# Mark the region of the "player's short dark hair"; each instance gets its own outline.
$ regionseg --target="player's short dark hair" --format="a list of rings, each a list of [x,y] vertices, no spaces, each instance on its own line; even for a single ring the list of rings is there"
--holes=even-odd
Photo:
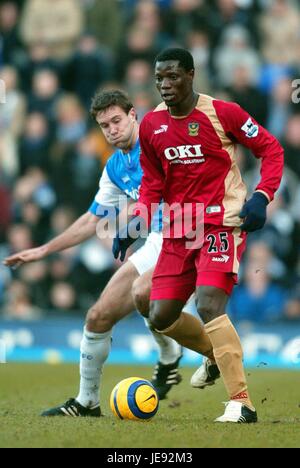
[[[155,64],[158,62],[162,62],[172,60],[177,61],[179,62],[179,66],[183,68],[185,71],[189,71],[195,68],[193,56],[191,54],[188,50],[181,48],[168,48],[159,53],[155,59]]]
[[[117,106],[124,110],[127,115],[133,107],[133,105],[128,96],[127,93],[121,90],[107,90],[103,91],[97,92],[92,101],[90,112],[95,119],[98,113],[104,111],[113,106]]]

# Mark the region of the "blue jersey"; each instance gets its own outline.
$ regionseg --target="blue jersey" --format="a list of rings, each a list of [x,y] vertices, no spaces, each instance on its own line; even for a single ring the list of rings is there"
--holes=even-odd
[[[115,207],[117,210],[120,206],[120,201],[125,197],[137,201],[139,197],[139,191],[141,184],[143,173],[140,163],[140,145],[138,140],[134,147],[130,152],[126,153],[119,149],[110,157],[103,171],[99,185],[99,190],[96,195],[93,203],[88,210],[97,216],[105,211],[105,207]],[[152,221],[151,231],[162,231],[162,210],[160,209],[155,214]]]

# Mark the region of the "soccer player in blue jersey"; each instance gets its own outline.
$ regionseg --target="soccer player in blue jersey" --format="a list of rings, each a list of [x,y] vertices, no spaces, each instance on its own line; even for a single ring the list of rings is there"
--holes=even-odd
[[[146,316],[148,313],[152,273],[161,249],[162,241],[161,228],[156,217],[150,233],[144,245],[132,255],[124,265],[114,274],[94,306],[88,311],[81,346],[80,369],[80,388],[78,396],[57,407],[44,411],[43,416],[101,416],[99,390],[102,370],[111,348],[111,339],[113,326],[138,306]],[[121,90],[99,92],[93,100],[91,112],[99,125],[107,141],[117,149],[108,161],[101,176],[99,190],[89,210],[65,231],[45,245],[18,253],[5,259],[4,263],[11,267],[38,260],[81,243],[95,235],[99,218],[106,212],[105,208],[119,207],[121,198],[137,201],[142,177],[142,170],[140,164],[139,127],[135,110],[127,95]],[[181,379],[178,373],[178,367],[181,356],[181,347],[173,340],[156,332],[149,327],[159,347],[160,355],[152,381],[158,392],[160,399],[164,398],[173,385],[179,383]],[[200,351],[205,355],[212,358],[212,347],[208,338],[204,333]],[[211,376],[204,367],[198,387],[212,384],[217,375]],[[185,305],[185,310],[193,307],[193,303]],[[213,371],[216,366],[212,364],[209,368]]]

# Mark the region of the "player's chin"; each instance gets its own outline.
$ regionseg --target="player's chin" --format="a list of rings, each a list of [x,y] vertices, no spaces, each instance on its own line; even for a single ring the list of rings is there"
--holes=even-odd
[[[126,143],[128,143],[122,140],[117,140],[109,142],[114,146],[120,149],[126,148]]]
[[[174,98],[169,99],[167,98],[163,98],[164,103],[168,106],[166,107],[173,107],[177,105],[178,103],[176,99]]]

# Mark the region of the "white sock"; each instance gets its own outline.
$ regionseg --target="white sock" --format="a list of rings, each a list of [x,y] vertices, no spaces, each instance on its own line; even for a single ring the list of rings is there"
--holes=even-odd
[[[80,349],[80,392],[76,399],[81,405],[88,408],[97,406],[99,403],[100,394],[99,396],[100,380],[103,366],[109,354],[111,347],[111,338],[112,330],[105,333],[94,333],[87,331],[85,327]]]
[[[151,326],[149,319],[144,318],[145,324],[149,329],[153,336],[158,346],[159,350],[159,361],[163,364],[167,365],[172,364],[179,358],[182,353],[182,349],[180,345],[176,341],[171,338],[164,335],[156,332]]]

